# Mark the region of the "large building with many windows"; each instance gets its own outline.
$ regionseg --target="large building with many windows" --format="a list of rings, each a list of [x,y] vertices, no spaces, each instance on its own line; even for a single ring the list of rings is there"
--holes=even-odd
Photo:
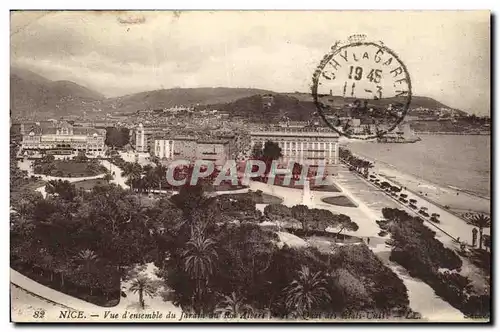
[[[105,142],[106,130],[89,127],[78,127],[66,122],[56,122],[44,121],[46,122],[28,123],[24,123],[20,125],[20,134],[22,135],[21,148],[21,153],[26,155],[38,153],[62,155],[69,155],[82,151],[88,154],[96,156],[103,156],[105,152]]]
[[[170,160],[183,159],[191,161],[200,160],[212,161],[217,166],[221,166],[233,155],[232,150],[232,145],[230,140],[218,139],[199,139],[194,137],[184,136],[176,136],[168,138],[159,138],[154,140],[154,147],[153,154],[159,158],[165,160]]]
[[[254,131],[250,133],[251,137],[251,144],[252,148],[257,144],[264,146],[265,142],[270,141],[277,143],[281,148],[283,156],[282,158],[284,163],[288,163],[292,161],[303,164],[316,165],[323,163],[327,165],[336,165],[339,161],[338,155],[339,149],[338,141],[340,136],[337,133],[331,132],[305,131],[272,130],[268,131]]]
[[[135,148],[137,153],[149,153],[165,161],[182,159],[191,161],[200,160],[205,160],[212,161],[218,166],[223,165],[228,159],[233,158],[236,152],[235,144],[236,140],[235,135],[227,134],[216,134],[210,135],[206,134],[190,135],[183,135],[169,132],[167,128],[151,127],[145,127],[140,123],[135,132]]]

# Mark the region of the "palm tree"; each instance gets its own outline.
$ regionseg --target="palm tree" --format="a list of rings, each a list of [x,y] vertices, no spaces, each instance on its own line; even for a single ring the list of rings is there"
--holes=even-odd
[[[367,177],[368,177],[368,173],[369,169],[374,167],[373,163],[370,162],[365,160],[364,162],[363,160],[363,168],[364,176]]]
[[[89,286],[90,292],[91,297],[92,295],[93,290],[92,286],[93,278],[90,272],[92,265],[98,260],[98,256],[95,253],[95,252],[89,249],[84,249],[86,250],[82,250],[76,255],[76,260],[80,262],[81,266],[83,266],[84,270],[84,273],[80,275],[80,276],[84,282],[85,283]]]
[[[164,166],[160,164],[155,168],[154,173],[155,171],[155,176],[159,185],[159,190],[161,195],[162,186],[161,188],[162,182],[166,177],[167,170],[168,169]]]
[[[128,178],[130,182],[130,187],[133,192],[133,183],[139,179],[141,178],[142,172],[142,167],[137,163],[128,163],[124,165],[123,171],[121,175]]]
[[[218,257],[217,253],[214,247],[215,243],[213,240],[206,238],[201,234],[194,232],[193,233],[190,240],[186,244],[186,248],[184,251],[184,270],[190,275],[191,279],[196,281],[196,286],[195,293],[198,298],[198,305],[201,305],[202,281],[206,283],[209,277],[213,272],[215,265],[215,261]]]
[[[145,276],[140,276],[134,280],[129,288],[129,291],[133,292],[135,295],[135,293],[139,293],[139,302],[142,309],[145,309],[145,306],[144,295],[148,295],[152,298],[156,293],[156,288],[149,277]]]
[[[327,283],[321,272],[314,273],[306,266],[302,266],[300,271],[298,273],[298,278],[293,280],[289,286],[285,288],[286,302],[295,311],[302,316],[311,313],[313,308],[326,299],[330,299],[330,296],[326,287]]]
[[[231,295],[224,295],[223,299],[217,306],[216,311],[233,318],[239,318],[247,313],[251,313],[255,310],[249,305],[244,303],[245,297],[237,296],[235,292],[232,292]]]
[[[470,223],[479,228],[479,249],[482,249],[483,229],[491,226],[491,219],[489,216],[482,214],[476,214],[470,218]]]
[[[98,257],[93,250],[87,249],[83,250],[81,250],[77,255],[76,259],[81,262],[84,267],[86,272],[89,272],[90,270],[91,265],[97,261]]]

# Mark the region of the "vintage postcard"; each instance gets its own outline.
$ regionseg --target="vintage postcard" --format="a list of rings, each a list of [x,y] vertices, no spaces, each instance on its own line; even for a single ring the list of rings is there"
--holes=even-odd
[[[11,322],[333,322],[490,322],[491,287],[491,208],[490,11],[12,11],[10,39],[10,286]]]

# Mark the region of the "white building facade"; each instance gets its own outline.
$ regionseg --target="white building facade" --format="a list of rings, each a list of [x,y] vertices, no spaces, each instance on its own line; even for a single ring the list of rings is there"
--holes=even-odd
[[[282,131],[255,131],[251,133],[251,143],[252,149],[257,143],[263,146],[268,140],[278,144],[282,151],[283,156],[282,159],[284,163],[288,163],[292,161],[303,164],[306,163],[310,165],[318,165],[324,163],[327,165],[335,165],[339,163],[339,145],[338,141],[339,137],[338,133],[328,132],[308,132],[302,131],[298,132]]]

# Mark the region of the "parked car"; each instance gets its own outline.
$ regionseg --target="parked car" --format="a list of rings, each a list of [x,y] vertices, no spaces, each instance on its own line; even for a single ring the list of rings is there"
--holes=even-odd
[[[421,210],[418,211],[418,213],[426,217],[429,217],[429,215],[426,211],[421,209]]]

